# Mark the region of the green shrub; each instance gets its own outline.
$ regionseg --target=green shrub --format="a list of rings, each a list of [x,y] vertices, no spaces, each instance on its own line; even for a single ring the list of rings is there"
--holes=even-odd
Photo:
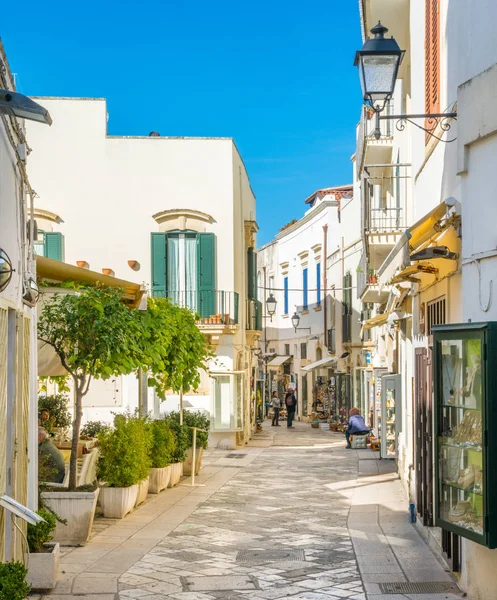
[[[71,426],[72,422],[71,414],[68,410],[69,396],[59,393],[54,395],[40,396],[38,399],[38,411],[46,410],[50,413],[50,418],[48,422],[44,423],[45,428],[50,432],[54,427],[61,428],[66,428]]]
[[[168,423],[170,428],[173,433],[175,441],[175,448],[172,454],[171,461],[173,463],[180,463],[184,461],[190,444],[188,434],[188,428],[184,425],[179,424],[179,413],[170,413],[163,419]],[[176,419],[176,414],[178,414],[178,418]]]
[[[208,446],[208,440],[210,425],[210,419],[200,411],[193,412],[189,411],[183,411],[183,425],[187,427],[188,442],[187,449],[193,445],[193,427],[197,427],[200,431],[197,431],[197,448],[202,448],[206,449]],[[175,411],[169,414],[169,418],[175,421],[179,424],[180,416],[179,412]]]
[[[165,467],[172,463],[176,450],[176,436],[169,423],[164,419],[160,419],[149,422],[148,426],[152,434],[152,444],[150,454],[152,468],[160,468]]]
[[[53,536],[52,534],[56,526],[57,519],[55,515],[44,508],[40,508],[37,513],[45,520],[35,525],[28,524],[27,529],[27,539],[30,552],[37,553],[43,551],[43,544],[52,540]]]
[[[146,423],[146,419],[128,414],[116,415],[114,423],[114,429],[104,431],[98,435],[100,454],[98,469],[98,479],[105,482],[111,487],[129,487],[147,478],[151,464],[150,457],[150,450],[152,443],[152,433]]]
[[[26,581],[27,569],[21,562],[10,562],[8,563],[0,563],[0,600],[25,600],[31,589]]]
[[[102,421],[89,421],[82,427],[81,431],[81,435],[83,435],[92,438],[96,438],[100,434],[110,429],[110,426]]]

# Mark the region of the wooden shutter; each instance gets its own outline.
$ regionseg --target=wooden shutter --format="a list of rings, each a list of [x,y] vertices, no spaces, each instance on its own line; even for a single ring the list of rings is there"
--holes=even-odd
[[[64,240],[63,235],[59,232],[47,232],[44,234],[45,252],[45,256],[54,260],[63,261],[64,255]]]
[[[305,311],[308,307],[308,269],[304,267],[303,272],[303,308]]]
[[[440,112],[440,42],[440,0],[425,0],[425,113],[431,114]],[[426,120],[425,127],[432,127],[433,124]],[[427,133],[425,141],[427,142],[431,138]]]
[[[284,277],[284,314],[287,315],[289,314],[289,294],[288,277]]]
[[[166,297],[166,273],[167,265],[166,261],[167,247],[167,234],[162,232],[153,232],[151,235],[151,261],[152,297]]]
[[[248,298],[251,300],[257,300],[257,254],[252,247],[247,250],[247,263],[248,293]]]
[[[213,233],[197,233],[197,262],[198,304],[200,316],[206,318],[216,315],[216,294],[215,290],[216,272],[215,237]]]

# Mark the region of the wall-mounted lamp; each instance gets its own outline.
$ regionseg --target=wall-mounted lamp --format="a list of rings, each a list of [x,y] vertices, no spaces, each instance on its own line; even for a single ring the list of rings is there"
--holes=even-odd
[[[307,328],[303,327],[302,328],[298,327],[300,323],[300,317],[296,311],[295,312],[291,319],[291,321],[295,331],[295,333],[299,330],[305,330],[309,331],[310,334],[311,332],[311,328]]]
[[[9,284],[12,278],[12,275],[15,270],[9,257],[4,250],[0,249],[0,292],[4,291]]]
[[[52,124],[52,120],[48,111],[43,107],[26,96],[22,94],[3,89],[0,89],[0,113],[15,117],[39,122],[50,125]]]
[[[24,284],[24,289],[23,300],[32,306],[34,306],[38,300],[40,295],[40,291],[35,279],[32,277],[28,277]]]
[[[276,312],[277,302],[272,293],[270,293],[270,294],[266,301],[266,309],[272,323],[272,317]]]

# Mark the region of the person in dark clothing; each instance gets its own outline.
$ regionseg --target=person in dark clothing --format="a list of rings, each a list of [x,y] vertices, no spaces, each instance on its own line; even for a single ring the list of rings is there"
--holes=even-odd
[[[272,421],[272,426],[280,426],[279,423],[279,415],[281,406],[281,402],[277,392],[273,391],[271,400],[274,413]]]
[[[65,465],[64,458],[61,452],[51,441],[45,429],[41,426],[38,427],[38,452],[40,457],[44,457],[45,464],[49,470],[49,474],[47,478],[47,482],[57,483],[61,483],[64,481],[65,473]]]
[[[360,414],[360,410],[356,407],[355,407],[350,410],[349,415],[350,415],[348,428],[345,433],[347,444],[346,448],[349,449],[351,448],[350,437],[351,434],[366,435],[370,433],[370,430],[367,428],[363,418]]]
[[[293,424],[293,420],[295,416],[297,401],[292,389],[288,389],[286,393],[284,404],[287,411],[287,428],[291,428],[294,429]]]

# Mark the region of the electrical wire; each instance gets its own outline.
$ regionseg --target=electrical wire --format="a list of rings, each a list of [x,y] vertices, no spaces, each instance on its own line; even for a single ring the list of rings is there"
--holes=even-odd
[[[264,290],[269,293],[276,291],[285,292],[285,291],[292,292],[302,292],[306,291],[309,292],[318,291],[323,292],[325,288],[308,288],[305,290],[302,288],[270,288],[262,286],[256,286],[260,289]],[[350,290],[357,289],[357,286],[343,287],[339,287],[331,286],[333,287],[328,287],[326,291],[346,291]]]

